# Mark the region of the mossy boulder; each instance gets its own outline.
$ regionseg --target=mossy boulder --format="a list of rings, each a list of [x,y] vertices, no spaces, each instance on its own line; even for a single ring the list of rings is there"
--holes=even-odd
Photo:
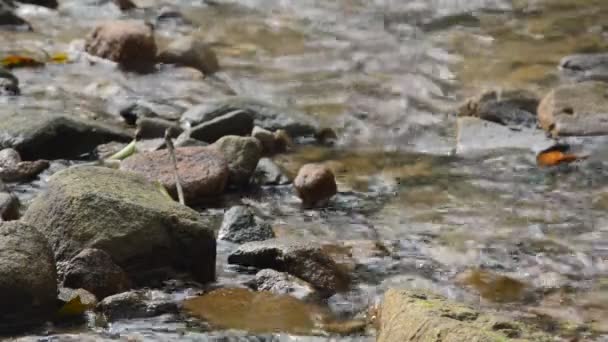
[[[483,314],[464,305],[451,302],[443,297],[426,292],[392,289],[386,292],[380,311],[379,332],[377,341],[382,342],[402,341],[431,342],[460,342],[464,341],[487,342],[528,341],[532,342],[553,341],[549,336],[523,324],[509,319],[487,314]]]
[[[48,190],[34,200],[24,215],[23,220],[37,227],[48,239],[58,261],[67,261],[86,248],[96,248],[107,252],[116,264],[124,269],[137,284],[157,281],[159,277],[169,275],[174,271],[183,271],[191,273],[197,281],[206,282],[213,280],[215,273],[216,244],[211,224],[203,219],[197,212],[175,202],[161,193],[157,185],[138,175],[107,168],[88,166],[80,166],[67,169],[56,174],[50,179]]]

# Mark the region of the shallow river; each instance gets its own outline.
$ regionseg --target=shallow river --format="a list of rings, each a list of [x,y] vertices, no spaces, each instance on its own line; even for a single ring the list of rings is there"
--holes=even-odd
[[[156,27],[160,45],[179,35],[194,33],[213,45],[224,70],[220,76],[239,94],[300,108],[336,130],[340,139],[334,147],[302,147],[294,153],[274,158],[292,174],[306,161],[327,161],[337,174],[341,194],[324,210],[302,210],[290,189],[263,189],[239,199],[227,196],[225,203],[241,201],[256,207],[280,235],[320,241],[352,270],[357,283],[350,292],[329,298],[328,307],[342,318],[353,318],[365,312],[390,287],[424,288],[478,306],[531,321],[554,334],[608,341],[608,314],[608,169],[604,153],[577,167],[557,170],[539,170],[532,151],[498,150],[481,155],[454,154],[456,131],[454,108],[467,97],[486,89],[513,88],[530,90],[541,96],[559,81],[556,66],[561,57],[576,52],[608,51],[608,0],[332,0],[236,0],[172,1],[192,24],[166,22]],[[16,70],[24,95],[1,109],[72,111],[84,116],[104,118],[122,99],[143,98],[185,107],[223,94],[223,89],[196,74],[167,68],[146,77],[107,71],[104,66],[74,63]],[[26,52],[30,54],[73,51],[98,20],[122,17],[114,7],[81,0],[63,0],[59,13],[26,6],[19,13],[33,24],[36,33],[0,33],[0,53]],[[105,328],[76,327],[70,332],[132,335],[136,339],[176,340],[186,338],[205,340],[206,333],[191,328],[187,322],[158,319],[120,322]],[[235,246],[219,243],[218,284],[238,284],[250,277],[226,265],[226,256]],[[144,9],[129,16],[154,18],[162,1],[135,1]],[[38,191],[28,186],[14,186],[25,203]],[[373,332],[334,340],[374,340]],[[220,205],[203,213],[220,216]],[[308,340],[295,337],[275,336],[276,340]],[[44,187],[44,177],[36,186]]]

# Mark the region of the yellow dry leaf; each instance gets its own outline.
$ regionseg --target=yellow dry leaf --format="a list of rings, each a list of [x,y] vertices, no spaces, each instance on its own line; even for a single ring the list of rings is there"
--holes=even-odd
[[[56,53],[51,56],[51,60],[53,63],[57,63],[62,64],[66,63],[69,61],[69,57],[67,53]]]

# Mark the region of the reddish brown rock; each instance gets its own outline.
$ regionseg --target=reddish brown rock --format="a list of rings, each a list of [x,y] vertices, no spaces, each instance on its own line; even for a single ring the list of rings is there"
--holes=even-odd
[[[36,161],[24,161],[20,162],[13,166],[1,167],[0,170],[0,179],[6,182],[15,182],[26,181],[31,179],[35,177],[50,166],[49,162],[45,160],[38,160]]]
[[[142,21],[128,20],[106,22],[96,27],[87,38],[85,48],[86,52],[92,55],[111,60],[118,63],[123,69],[140,72],[148,72],[152,70],[155,64],[157,48],[155,42],[153,29]]]
[[[207,147],[199,147],[195,146],[176,148],[176,155],[178,170],[186,201],[191,203],[199,201],[205,198],[213,197],[223,193],[229,174],[228,165],[223,157],[217,152]],[[152,181],[160,181],[173,197],[177,197],[177,193],[173,167],[168,150],[138,153],[128,158],[121,163],[121,169],[141,174]]]
[[[294,181],[294,185],[295,189],[305,206],[312,206],[326,201],[337,193],[337,187],[334,174],[328,167],[320,164],[306,164],[300,168],[297,176]]]

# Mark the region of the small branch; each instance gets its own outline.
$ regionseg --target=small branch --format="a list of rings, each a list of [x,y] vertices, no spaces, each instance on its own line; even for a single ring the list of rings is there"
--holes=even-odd
[[[173,143],[171,139],[170,128],[165,131],[165,135],[164,137],[166,145],[170,155],[172,164],[173,166],[176,185],[178,195],[178,199],[180,204],[185,205],[183,190],[181,185],[181,181],[178,172],[177,161],[175,153],[175,149]]]

